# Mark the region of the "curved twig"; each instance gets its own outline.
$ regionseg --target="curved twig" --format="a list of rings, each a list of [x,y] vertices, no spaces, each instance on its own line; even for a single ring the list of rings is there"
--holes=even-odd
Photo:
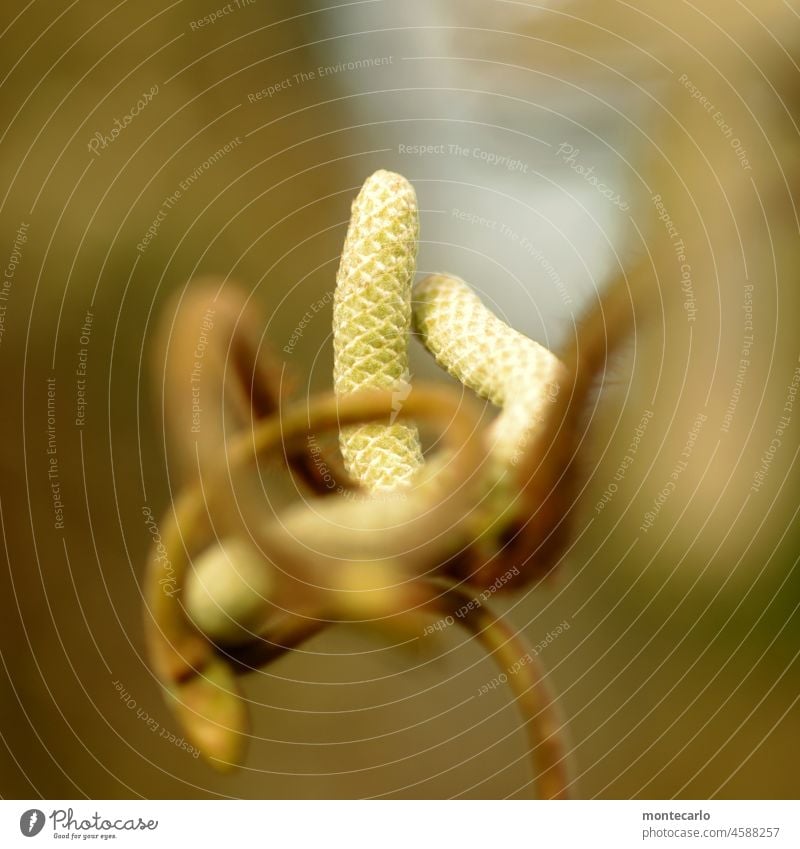
[[[569,799],[569,780],[566,749],[562,731],[564,724],[558,713],[555,699],[546,682],[547,675],[536,654],[522,634],[516,631],[500,616],[461,587],[450,587],[432,596],[427,606],[431,613],[440,617],[451,616],[473,634],[504,674],[504,678],[514,693],[521,713],[524,719],[529,743],[534,784],[537,797],[543,799]]]
[[[146,581],[146,636],[153,668],[165,688],[186,731],[204,755],[219,768],[240,761],[246,722],[235,678],[235,668],[225,662],[212,643],[192,625],[183,607],[182,597],[197,539],[201,539],[207,509],[202,482],[195,483],[177,500],[162,532],[164,551],[153,551],[149,560]],[[360,392],[337,399],[332,393],[321,397],[310,407],[296,405],[285,410],[283,415],[259,421],[252,433],[241,434],[229,448],[226,476],[230,469],[239,469],[282,446],[288,451],[301,447],[308,435],[393,415],[433,421],[442,428],[454,458],[448,476],[453,483],[463,483],[480,460],[479,416],[476,408],[451,390],[417,388],[408,396],[401,411],[392,408],[395,400],[391,392]],[[287,647],[309,635],[308,623],[295,630],[291,627],[281,637]],[[286,552],[267,549],[263,554],[280,556]],[[426,502],[425,511],[435,514]]]

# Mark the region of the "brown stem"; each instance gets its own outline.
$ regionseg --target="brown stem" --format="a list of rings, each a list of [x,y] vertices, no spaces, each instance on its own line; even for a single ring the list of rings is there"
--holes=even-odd
[[[430,598],[428,609],[439,617],[452,616],[471,632],[504,672],[525,720],[537,797],[543,799],[569,799],[569,780],[566,750],[562,732],[563,724],[558,712],[555,699],[546,682],[546,673],[534,651],[520,632],[516,631],[503,619],[468,592],[459,587],[452,587]]]

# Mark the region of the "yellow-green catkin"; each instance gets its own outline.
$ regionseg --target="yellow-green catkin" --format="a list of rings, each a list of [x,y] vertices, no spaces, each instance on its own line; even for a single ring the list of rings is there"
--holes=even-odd
[[[333,313],[334,364],[334,386],[338,395],[365,389],[392,389],[396,391],[398,408],[408,390],[409,375],[407,350],[411,319],[411,287],[415,270],[419,222],[416,195],[410,183],[398,174],[380,169],[367,179],[352,206],[352,214],[338,271]],[[406,424],[369,424],[343,429],[339,439],[348,473],[372,491],[386,491],[409,484],[423,461],[417,428]]]
[[[491,312],[462,279],[442,274],[427,276],[415,287],[413,297],[413,318],[415,330],[438,363],[464,384],[502,409],[492,431],[492,453],[502,466],[511,465],[544,425],[549,406],[558,394],[560,381],[566,376],[564,367],[555,355],[546,348],[511,328]]]

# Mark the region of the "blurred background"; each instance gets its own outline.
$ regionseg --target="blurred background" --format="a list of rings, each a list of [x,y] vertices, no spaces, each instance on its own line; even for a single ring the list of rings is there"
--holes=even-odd
[[[515,327],[553,348],[564,344],[611,277],[623,270],[644,318],[602,377],[586,419],[581,451],[581,505],[574,541],[552,581],[497,602],[535,645],[567,622],[542,653],[567,723],[575,794],[584,797],[792,797],[800,745],[798,521],[798,156],[800,20],[793,4],[763,0],[660,3],[431,0],[325,2],[33,2],[0,10],[0,233],[0,365],[5,382],[0,449],[1,586],[0,791],[4,797],[499,797],[524,795],[529,778],[519,717],[509,691],[476,694],[497,672],[475,645],[455,629],[408,648],[355,626],[329,630],[245,682],[255,723],[246,766],[221,777],[164,733],[181,736],[144,657],[142,579],[151,534],[142,512],[164,513],[177,482],[169,478],[161,415],[162,387],[153,380],[154,329],[166,306],[198,274],[239,281],[264,313],[263,331],[297,376],[299,395],[331,387],[330,297],[352,200],[366,176],[380,167],[402,172],[416,187],[421,210],[420,273],[445,270],[465,278]],[[415,341],[411,363],[415,379],[445,379]],[[293,343],[292,333],[318,300],[326,300]]]

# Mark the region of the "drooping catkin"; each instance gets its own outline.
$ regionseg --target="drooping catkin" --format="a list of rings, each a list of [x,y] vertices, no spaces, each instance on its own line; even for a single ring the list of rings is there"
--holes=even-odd
[[[415,269],[419,223],[416,194],[406,178],[380,169],[367,179],[352,206],[352,214],[338,271],[333,313],[334,364],[334,387],[339,395],[363,389],[395,389],[400,405],[408,387],[409,374],[407,350],[411,319],[411,286]],[[341,430],[340,443],[348,472],[370,490],[389,490],[408,484],[423,461],[417,428],[407,424],[368,424]]]
[[[493,429],[493,454],[503,464],[512,463],[543,425],[548,407],[559,391],[559,383],[566,375],[564,367],[555,355],[546,348],[508,326],[490,311],[462,279],[442,274],[434,274],[425,278],[415,287],[413,295],[413,326],[438,363],[464,384],[502,409]]]

